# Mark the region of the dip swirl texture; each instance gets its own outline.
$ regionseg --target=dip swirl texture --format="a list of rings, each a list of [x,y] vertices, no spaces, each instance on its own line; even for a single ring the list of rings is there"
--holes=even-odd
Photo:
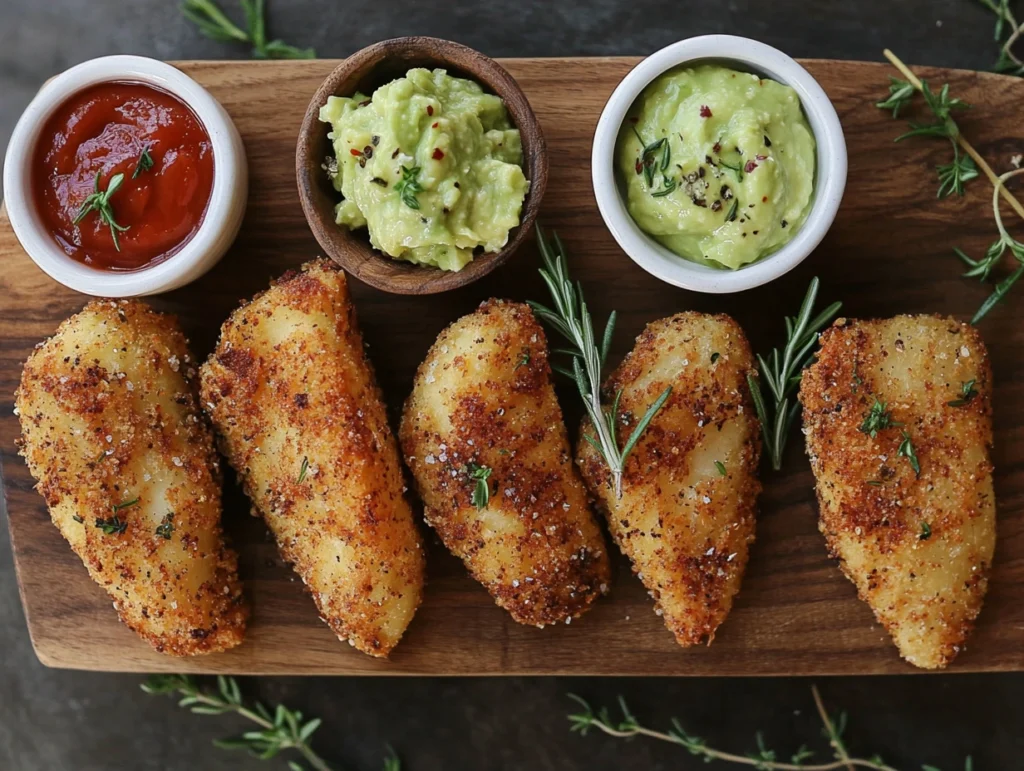
[[[475,249],[493,253],[506,245],[510,231],[519,224],[522,206],[529,187],[523,171],[523,154],[519,131],[513,127],[501,98],[486,93],[473,81],[449,76],[444,70],[411,69],[405,76],[377,89],[370,98],[358,93],[352,97],[330,97],[320,112],[320,119],[328,124],[336,158],[328,161],[327,170],[343,199],[336,207],[336,222],[352,229],[367,227],[372,245],[393,258],[453,271],[460,270],[473,259]]]
[[[816,144],[795,90],[774,81],[715,65],[702,65],[669,71],[650,83],[631,109],[618,138],[616,164],[624,183],[627,209],[640,228],[679,256],[710,266],[737,269],[778,250],[793,237],[805,221],[813,203]]]

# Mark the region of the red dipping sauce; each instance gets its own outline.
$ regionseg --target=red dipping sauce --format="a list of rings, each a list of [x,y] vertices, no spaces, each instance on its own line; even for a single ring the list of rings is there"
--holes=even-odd
[[[57,109],[45,125],[36,143],[33,160],[33,198],[39,214],[59,245],[71,258],[97,269],[112,271],[132,271],[158,264],[175,254],[194,236],[202,223],[212,192],[214,164],[211,140],[202,124],[189,107],[173,95],[144,84],[113,82],[96,85],[77,93]],[[109,210],[118,226],[128,229],[116,232],[116,244],[110,225],[93,209],[76,223],[86,199],[95,192],[99,173],[98,189],[105,192],[116,174],[124,174],[121,184],[109,198]]]

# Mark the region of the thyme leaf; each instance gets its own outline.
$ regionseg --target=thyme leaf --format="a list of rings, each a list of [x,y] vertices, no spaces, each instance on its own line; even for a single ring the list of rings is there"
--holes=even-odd
[[[486,466],[479,465],[471,462],[467,466],[466,471],[468,479],[475,482],[475,485],[471,496],[473,504],[477,509],[484,509],[488,505],[490,496],[490,487],[488,481],[492,473],[492,469]]]
[[[149,145],[143,147],[136,164],[135,170],[132,175],[132,179],[135,179],[143,173],[150,170],[154,166],[154,161],[149,151]]]
[[[124,173],[114,174],[110,179],[105,191],[100,189],[101,172],[97,171],[94,182],[94,192],[84,200],[73,223],[77,225],[82,222],[89,213],[95,211],[103,224],[108,225],[116,251],[120,251],[118,233],[129,230],[131,226],[121,226],[116,220],[109,200],[124,182]]]
[[[947,402],[947,406],[958,407],[963,407],[970,403],[979,394],[975,387],[976,380],[972,379],[961,384],[960,398]]]
[[[420,204],[416,195],[424,190],[417,179],[422,169],[418,166],[410,168],[403,165],[401,169],[402,178],[394,185],[394,189],[399,195],[404,204],[411,209],[420,210]]]
[[[898,427],[904,424],[892,420],[891,412],[888,409],[886,404],[876,398],[870,410],[859,428],[861,432],[869,435],[874,439],[877,435],[878,431],[891,427]]]
[[[173,520],[174,514],[171,512],[165,515],[160,523],[155,530],[155,534],[169,541],[174,530]]]
[[[921,469],[912,440],[911,436],[907,430],[902,430],[902,440],[897,451],[898,456],[907,458],[916,476],[920,476]]]

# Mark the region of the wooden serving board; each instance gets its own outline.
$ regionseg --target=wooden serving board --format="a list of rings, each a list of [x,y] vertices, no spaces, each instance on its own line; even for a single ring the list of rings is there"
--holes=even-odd
[[[88,579],[85,569],[55,529],[14,446],[19,432],[11,397],[31,348],[87,300],[53,282],[30,262],[0,214],[0,441],[12,546],[30,633],[40,661],[50,666],[98,670],[342,674],[546,674],[697,675],[903,673],[911,671],[827,553],[817,527],[812,475],[795,431],[782,473],[766,471],[756,545],[736,605],[711,646],[685,650],[677,646],[621,557],[611,593],[575,624],[540,630],[515,625],[432,536],[424,604],[389,662],[368,658],[339,641],[318,618],[312,603],[230,477],[225,490],[225,525],[241,552],[241,571],[254,612],[245,644],[228,653],[182,661],[158,655],[118,622],[105,593]],[[965,198],[936,201],[935,163],[946,162],[949,147],[938,141],[891,142],[904,128],[872,105],[887,86],[890,69],[882,64],[806,61],[837,107],[849,144],[849,184],[839,216],[824,244],[799,269],[768,287],[732,296],[699,295],[667,286],[640,270],[619,250],[599,217],[592,193],[589,164],[592,132],[607,97],[637,59],[506,60],[531,101],[549,143],[551,174],[541,220],[565,239],[572,268],[599,320],[615,307],[621,316],[611,361],[619,360],[646,322],[686,309],[729,312],[744,326],[756,351],[780,343],[783,315],[795,312],[811,276],[822,276],[822,302],[841,298],[850,317],[938,311],[969,319],[987,290],[961,277],[952,246],[981,254],[994,236],[988,182],[979,179]],[[234,118],[247,146],[251,174],[249,210],[237,243],[221,263],[198,283],[152,300],[157,309],[179,314],[198,357],[211,352],[221,323],[238,302],[264,288],[272,278],[318,254],[296,198],[294,142],[308,100],[336,61],[276,63],[192,62],[178,65],[211,90]],[[995,373],[995,458],[1000,537],[986,605],[968,648],[952,666],[956,672],[1024,668],[1024,306],[1017,297],[982,322]],[[442,296],[400,297],[355,284],[353,290],[370,353],[394,416],[408,393],[414,369],[441,328],[489,296],[546,299],[530,243],[505,266],[474,285]],[[1024,146],[1019,115],[1004,106],[1024,104],[1024,81],[963,71],[921,70],[933,82],[949,81],[954,92],[976,106],[961,120],[965,132],[1000,172]],[[559,391],[570,422],[580,414],[570,389]]]

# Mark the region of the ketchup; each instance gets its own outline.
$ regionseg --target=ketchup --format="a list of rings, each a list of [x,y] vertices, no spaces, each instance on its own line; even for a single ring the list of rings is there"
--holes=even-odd
[[[171,94],[143,84],[112,82],[86,88],[61,105],[47,122],[37,142],[33,159],[33,198],[39,214],[61,248],[74,260],[104,271],[129,271],[150,267],[174,255],[194,236],[203,220],[211,194],[214,171],[212,146],[208,133],[191,109]],[[117,174],[124,175],[107,202],[118,228],[114,230],[94,208],[80,217],[84,202],[97,191],[106,191]]]

